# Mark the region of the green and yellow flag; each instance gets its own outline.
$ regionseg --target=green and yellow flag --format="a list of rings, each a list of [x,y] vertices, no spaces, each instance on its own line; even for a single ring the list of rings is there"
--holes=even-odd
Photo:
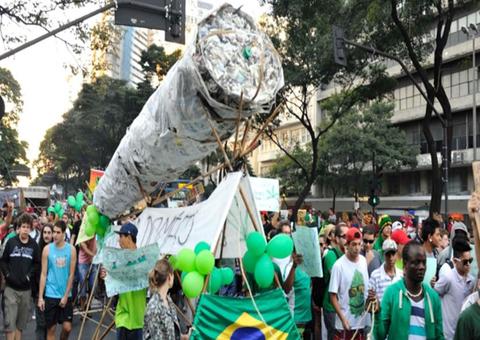
[[[198,340],[202,339],[235,340],[242,340],[246,339],[253,340],[276,339],[283,340],[300,339],[300,335],[297,329],[285,298],[281,290],[278,289],[256,295],[254,298],[256,305],[256,309],[250,297],[240,298],[228,297],[204,294],[201,298],[196,312],[193,326],[192,339]],[[257,309],[260,313],[262,317],[258,314]]]

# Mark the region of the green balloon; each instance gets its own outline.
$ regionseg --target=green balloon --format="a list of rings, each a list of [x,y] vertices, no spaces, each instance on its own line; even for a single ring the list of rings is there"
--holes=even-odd
[[[84,198],[84,196],[82,192],[78,192],[76,195],[75,200],[78,202],[83,202]]]
[[[222,285],[230,285],[233,281],[234,277],[234,273],[232,269],[228,267],[226,267],[221,269],[222,279]]]
[[[222,285],[222,274],[221,270],[215,267],[214,267],[210,275],[208,284],[207,289],[208,293],[214,294],[219,291]]]
[[[104,237],[106,232],[106,228],[104,228],[99,224],[97,225],[95,230],[97,235],[101,236],[99,237]]]
[[[107,229],[110,224],[110,221],[108,217],[104,215],[100,214],[99,221],[99,225],[105,230]]]
[[[198,297],[201,293],[203,288],[204,282],[204,277],[199,273],[195,271],[192,271],[187,274],[182,281],[182,288],[185,294],[188,298],[193,298]]]
[[[80,212],[84,204],[83,200],[82,202],[77,202],[75,203],[75,207],[74,207],[77,212]]]
[[[90,222],[89,224],[88,218],[85,224],[85,234],[89,237],[90,237],[94,236],[95,232],[95,226],[93,226]]]
[[[74,207],[76,203],[75,197],[71,195],[69,197],[68,195],[67,202],[70,207]]]
[[[60,202],[56,202],[56,205],[55,203],[54,209],[56,213],[60,211],[61,208],[62,210],[62,206]]]
[[[243,263],[245,270],[249,273],[253,274],[255,270],[255,266],[258,259],[259,258],[254,255],[248,249],[247,251],[244,255],[243,259]]]
[[[64,210],[62,207],[58,212],[57,210],[57,214],[59,218],[62,218],[64,214]]]
[[[254,273],[254,277],[257,283],[260,288],[267,288],[271,286],[273,282],[274,278],[274,269],[273,262],[267,254],[264,254],[257,262]]]
[[[188,273],[186,272],[182,272],[181,275],[181,281],[182,283],[185,277]]]
[[[196,256],[193,250],[187,248],[183,248],[177,255],[177,261],[178,267],[181,271],[186,272],[191,272],[195,270],[195,260]]]
[[[91,224],[95,227],[99,224],[99,219],[100,217],[98,212],[95,206],[93,205],[89,205],[87,208],[86,212],[87,214],[87,218]]]
[[[209,274],[212,270],[214,266],[215,262],[215,259],[212,253],[208,250],[202,250],[197,256],[196,254],[195,262],[195,266],[197,270],[200,274],[205,275]]]
[[[194,249],[195,254],[199,254],[201,251],[206,250],[210,250],[210,245],[204,241],[198,242]]]
[[[250,251],[254,255],[258,257],[262,255],[265,252],[266,244],[265,238],[259,232],[255,231],[248,234],[246,241],[248,251]]]
[[[48,207],[47,212],[49,213],[53,213],[51,212],[55,213],[55,210],[53,206],[49,206],[51,207]]]
[[[293,250],[293,241],[290,236],[284,234],[280,234],[271,239],[267,246],[267,253],[272,257],[281,259],[290,256]]]

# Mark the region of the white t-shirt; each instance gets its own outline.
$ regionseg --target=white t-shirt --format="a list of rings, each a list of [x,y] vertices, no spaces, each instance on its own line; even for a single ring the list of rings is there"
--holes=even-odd
[[[366,306],[366,302],[368,294],[368,282],[369,282],[367,261],[364,256],[359,255],[357,262],[351,262],[345,254],[341,258],[336,261],[332,269],[329,288],[329,293],[336,293],[342,312],[348,320],[351,329],[363,329],[366,325],[366,318],[362,318]],[[343,326],[340,318],[336,314],[335,324],[335,328],[339,330],[343,330]]]

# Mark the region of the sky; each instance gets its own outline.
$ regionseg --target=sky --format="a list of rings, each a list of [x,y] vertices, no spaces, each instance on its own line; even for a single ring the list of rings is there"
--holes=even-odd
[[[62,121],[62,115],[70,109],[81,87],[83,80],[80,75],[74,76],[67,65],[85,65],[89,62],[87,53],[76,55],[60,40],[54,37],[49,38],[6,59],[0,61],[0,66],[9,69],[21,87],[24,105],[18,126],[19,138],[28,142],[27,156],[31,164],[38,156],[40,144],[46,132],[49,128]],[[266,11],[265,6],[260,6],[257,0],[206,0],[218,7],[226,1],[237,7],[243,5],[242,10],[256,19]],[[63,21],[73,20],[98,7],[96,5],[68,12],[68,17],[62,18]],[[18,26],[28,41],[44,33],[42,30]],[[29,180],[25,178],[20,178],[20,186],[28,185]],[[72,38],[67,32],[60,35],[66,39]],[[89,23],[94,23],[100,16],[88,20]],[[37,175],[32,167],[32,179]],[[11,49],[15,46],[7,46]]]

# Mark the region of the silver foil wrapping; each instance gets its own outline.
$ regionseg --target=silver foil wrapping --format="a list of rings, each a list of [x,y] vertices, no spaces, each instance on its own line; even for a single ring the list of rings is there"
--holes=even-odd
[[[187,49],[183,56],[170,71],[126,132],[109,164],[94,193],[93,203],[101,213],[111,218],[117,217],[143,198],[140,185],[147,194],[154,191],[160,183],[175,180],[191,165],[204,158],[218,147],[207,119],[212,121],[222,140],[230,137],[234,130],[240,99],[243,92],[243,107],[242,114],[244,118],[259,112],[268,112],[272,107],[277,92],[283,85],[283,73],[279,57],[267,36],[257,28],[249,16],[229,5],[224,5],[198,23],[196,39]]]

